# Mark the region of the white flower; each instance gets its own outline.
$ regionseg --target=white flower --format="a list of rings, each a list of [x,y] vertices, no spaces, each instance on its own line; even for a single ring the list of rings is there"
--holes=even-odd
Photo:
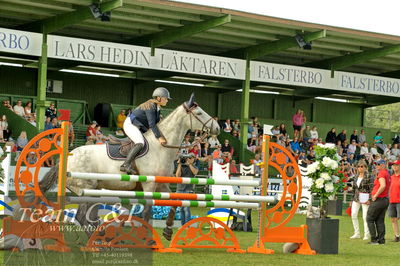
[[[333,192],[334,190],[333,182],[332,184],[331,182],[326,184],[325,185],[325,191],[329,193],[329,192]]]
[[[326,167],[330,167],[331,164],[333,160],[326,156],[325,156],[322,161],[322,164]]]
[[[315,181],[316,187],[320,189],[324,187],[324,179],[323,178],[319,178]]]
[[[332,182],[334,183],[338,183],[339,181],[339,177],[334,175],[333,177],[332,175]]]
[[[324,172],[320,174],[320,177],[325,180],[328,181],[332,180],[331,179],[330,175],[328,173]]]
[[[315,162],[307,166],[307,175],[315,173],[319,168],[319,162]]]
[[[337,169],[338,167],[338,163],[336,161],[332,160],[332,164],[331,162],[330,166],[332,169]]]
[[[331,143],[326,143],[325,146],[325,148],[332,149],[336,147],[335,144]]]

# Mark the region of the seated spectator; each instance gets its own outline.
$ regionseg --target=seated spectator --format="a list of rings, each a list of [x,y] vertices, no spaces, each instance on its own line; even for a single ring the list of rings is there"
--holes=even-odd
[[[347,139],[346,139],[342,142],[343,152],[345,154],[347,154],[348,153],[348,149],[349,145],[347,141]]]
[[[358,143],[359,145],[358,132],[357,130],[354,130],[352,135],[350,137],[350,142],[351,144],[354,139],[357,145]]]
[[[362,129],[360,134],[358,136],[358,143],[362,143],[361,144],[365,142],[366,142],[366,138],[365,131],[366,130]]]
[[[16,114],[22,117],[25,117],[25,113],[24,108],[22,105],[22,101],[20,100],[18,100],[16,105],[15,105],[13,109]]]
[[[86,131],[86,138],[89,142],[89,137],[93,137],[90,139],[93,139],[95,143],[97,141],[97,137],[96,128],[97,122],[93,120],[89,126],[88,127]]]
[[[35,127],[36,127],[36,123],[34,117],[33,116],[29,116],[27,119],[28,122]]]
[[[211,135],[211,136],[208,140],[208,142],[210,146],[210,148],[217,148],[220,144],[219,139],[218,141],[217,135]]]
[[[230,174],[233,175],[238,175],[239,173],[236,163],[235,159],[234,161],[233,159],[230,163]]]
[[[286,143],[285,145],[286,141],[286,138],[282,136],[278,138],[277,143],[279,145],[286,148]]]
[[[340,140],[339,139],[336,143],[337,154],[340,156],[344,155],[343,154],[343,149],[342,144]]]
[[[55,166],[55,161],[53,156],[49,156],[49,158],[48,156],[44,162],[44,166],[47,167],[51,167]]]
[[[17,155],[15,159],[17,161],[18,158],[20,153],[23,149],[28,143],[28,141],[26,131],[21,131],[21,132],[18,138],[17,137],[16,146]]]
[[[284,123],[282,123],[281,125],[280,123],[279,130],[279,131],[282,136],[287,137],[287,133],[286,128]]]
[[[95,136],[87,136],[87,140],[85,144],[86,145],[94,145],[96,143],[97,139]]]
[[[46,117],[50,117],[50,119],[54,119],[52,118],[57,117],[57,109],[55,108],[55,104],[53,103],[51,103],[49,107],[46,109],[45,114]]]
[[[223,125],[223,128],[224,132],[230,133],[232,130],[231,123],[230,119],[226,119],[226,120]]]
[[[256,176],[260,176],[262,172],[260,164],[263,162],[261,158],[261,156],[258,152],[255,156],[254,160],[252,162],[254,165],[254,173]]]
[[[7,108],[12,111],[14,111],[14,110],[11,104],[10,105],[10,101],[6,100],[3,101],[3,106]]]
[[[347,140],[347,136],[346,135],[347,131],[346,130],[342,130],[342,132],[337,135],[337,139],[340,140],[341,140],[342,144],[346,141],[344,140]]]
[[[218,145],[214,151],[213,150],[212,157],[214,161],[217,161],[217,163],[221,163],[223,162],[221,149],[221,145]]]
[[[280,133],[279,127],[277,124],[276,126],[272,128],[271,132],[276,138],[277,139],[279,138],[281,134]]]
[[[257,139],[254,137],[250,138],[249,137],[247,145],[247,149],[252,152],[255,153],[255,151],[257,147]]]
[[[374,143],[370,150],[371,154],[374,155],[378,155],[379,154],[377,149],[377,145]]]
[[[368,163],[369,164],[373,163],[372,162],[372,155],[369,151],[368,147],[368,143],[364,142],[363,142],[361,147],[360,150],[360,156],[365,158],[365,159]]]
[[[28,101],[25,105],[24,109],[25,115],[28,119],[29,118],[31,117],[34,121],[35,119],[35,113],[32,113],[32,105],[31,101]]]
[[[229,142],[230,141],[226,139],[225,141],[224,139],[224,143],[221,148],[221,152],[226,155],[230,157],[229,158],[233,155],[233,149]]]
[[[336,129],[334,128],[332,128],[327,134],[325,141],[328,143],[336,143],[337,138],[336,137]]]
[[[116,119],[117,123],[116,124],[118,129],[122,129],[123,128],[123,124],[126,118],[125,111],[123,108],[118,115]]]
[[[356,141],[354,138],[351,143],[351,144],[348,145],[347,153],[350,154],[354,154],[356,153],[357,145]]]
[[[11,131],[8,124],[6,115],[2,115],[0,121],[0,127],[2,131],[3,140],[6,141],[8,141],[11,135]]]
[[[385,150],[386,146],[383,142],[383,138],[380,131],[377,131],[377,132],[373,139],[374,139],[374,145],[375,143],[377,147],[383,152]]]
[[[290,143],[290,151],[295,155],[299,154],[301,150],[299,140],[298,142],[298,137],[295,137]]]
[[[240,132],[240,121],[239,119],[235,119],[235,120],[232,125],[232,129],[238,131],[236,132]]]
[[[37,162],[37,158],[36,153],[32,151],[33,152],[29,152],[26,158],[28,163],[29,164],[33,165],[34,164]]]
[[[354,153],[350,153],[348,159],[349,164],[353,165],[354,166],[356,162],[355,155]]]
[[[310,131],[311,135],[311,139],[318,139],[318,134],[317,127],[315,126],[313,126]]]
[[[239,134],[238,131],[234,130],[232,130],[231,134],[232,132],[232,136],[236,137],[234,138],[239,138]]]
[[[391,150],[391,157],[396,158],[393,160],[397,160],[397,159],[400,154],[399,144],[395,143],[394,145],[393,143],[393,146]]]
[[[51,117],[46,117],[44,129],[45,130],[53,129],[53,124],[51,120]]]
[[[391,148],[392,148],[391,144],[387,144],[385,148],[383,153],[384,157],[388,158],[390,161],[391,157]]]
[[[100,144],[104,143],[104,142],[109,140],[109,138],[103,134],[101,130],[101,126],[97,124],[95,128],[96,132],[96,138],[97,136],[96,144]]]
[[[57,117],[53,117],[51,120],[51,121],[53,128],[61,128],[61,126],[59,122]]]
[[[309,124],[308,126],[307,124],[304,130],[303,137],[304,141],[308,142],[311,138],[311,132]]]
[[[73,147],[75,136],[75,134],[73,124],[71,120],[68,122],[70,122],[68,126],[68,139],[70,147]]]

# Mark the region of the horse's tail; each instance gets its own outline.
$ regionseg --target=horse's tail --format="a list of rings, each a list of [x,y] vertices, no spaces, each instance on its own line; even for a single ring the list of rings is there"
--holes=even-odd
[[[58,179],[58,175],[59,165],[57,164],[51,168],[45,175],[41,181],[39,182],[39,186],[41,191],[43,194],[45,193],[56,185]]]

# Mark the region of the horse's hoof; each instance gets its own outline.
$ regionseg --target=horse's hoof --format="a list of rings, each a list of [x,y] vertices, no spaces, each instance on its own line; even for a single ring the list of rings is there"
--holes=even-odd
[[[174,231],[170,228],[164,228],[163,233],[163,235],[166,240],[171,241],[172,236],[173,232]]]
[[[156,241],[152,240],[149,240],[147,243],[148,246],[153,246],[157,244]]]

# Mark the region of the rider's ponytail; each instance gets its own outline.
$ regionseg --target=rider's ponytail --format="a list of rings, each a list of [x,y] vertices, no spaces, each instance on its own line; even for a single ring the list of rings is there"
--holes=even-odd
[[[148,110],[152,109],[152,104],[155,103],[155,104],[159,103],[159,101],[155,99],[149,99],[149,100],[139,105],[139,108],[143,110]]]

